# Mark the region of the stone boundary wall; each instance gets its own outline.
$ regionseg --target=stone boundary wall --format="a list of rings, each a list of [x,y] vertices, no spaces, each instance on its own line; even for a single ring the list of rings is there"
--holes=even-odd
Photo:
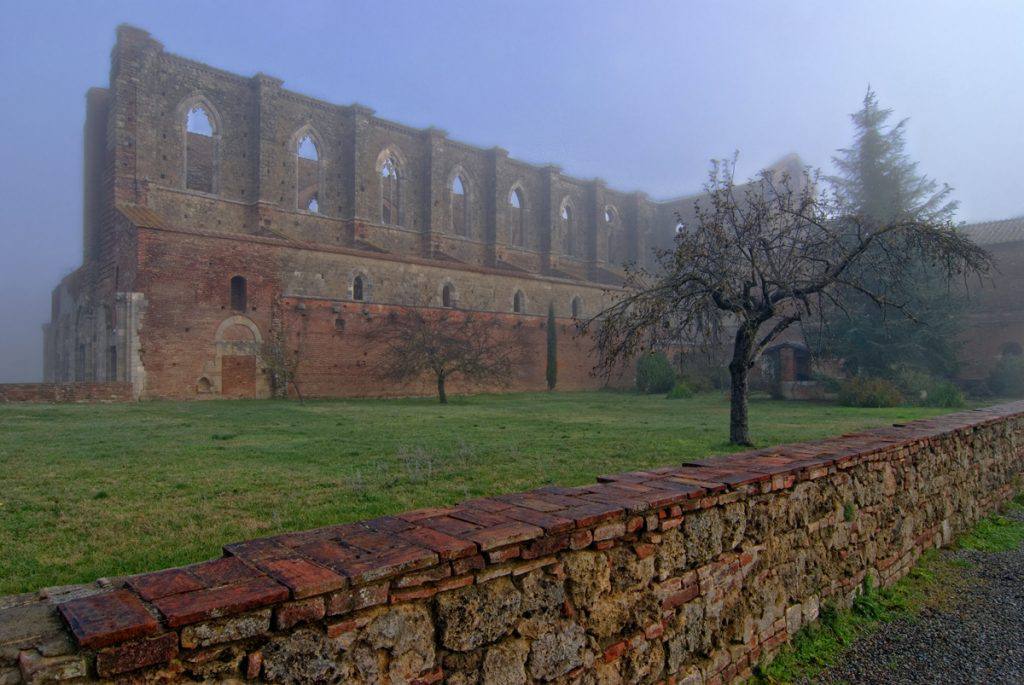
[[[78,382],[74,383],[20,383],[0,384],[0,403],[23,402],[50,403],[98,402],[110,402],[129,401],[133,399],[131,384],[124,382]]]
[[[605,476],[592,486],[553,487],[227,545],[221,558],[190,566],[0,599],[0,679],[1,683],[113,680],[136,683],[214,680],[308,683],[665,683],[707,685],[740,681],[758,661],[769,659],[803,625],[816,619],[823,603],[849,604],[867,576],[886,586],[906,573],[925,549],[939,546],[1011,497],[1024,469],[1024,401],[803,444],[787,445],[649,470]]]

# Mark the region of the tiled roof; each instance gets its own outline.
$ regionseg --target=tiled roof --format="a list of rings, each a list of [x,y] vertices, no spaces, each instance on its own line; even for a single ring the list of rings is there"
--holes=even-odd
[[[1008,219],[970,224],[963,226],[963,231],[976,243],[980,245],[986,245],[1013,242],[1024,241],[1024,216]]]

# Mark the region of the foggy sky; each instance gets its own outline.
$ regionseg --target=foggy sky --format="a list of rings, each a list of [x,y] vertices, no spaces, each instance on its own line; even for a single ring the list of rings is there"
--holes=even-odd
[[[1024,3],[1020,0],[801,2],[484,1],[462,2],[283,2],[160,2],[0,0],[0,353],[0,381],[41,380],[41,325],[49,319],[50,293],[60,278],[80,264],[83,97],[90,86],[106,86],[115,26],[125,21],[150,31],[169,51],[247,76],[260,71],[283,79],[287,88],[340,104],[359,102],[375,109],[380,116],[415,126],[439,126],[456,139],[483,146],[500,145],[527,162],[560,164],[571,176],[604,178],[615,189],[641,189],[659,199],[697,191],[705,179],[708,159],[740,151],[743,176],[793,151],[810,164],[826,167],[834,150],[851,142],[848,114],[858,108],[868,83],[899,117],[909,117],[908,148],[924,172],[955,187],[963,221],[1024,215]]]

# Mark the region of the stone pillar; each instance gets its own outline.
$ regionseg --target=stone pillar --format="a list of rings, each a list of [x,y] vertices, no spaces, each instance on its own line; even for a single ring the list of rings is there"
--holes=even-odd
[[[497,262],[502,256],[504,247],[509,245],[511,241],[506,222],[502,222],[500,218],[506,210],[507,200],[503,193],[504,188],[500,181],[504,167],[507,162],[508,151],[499,147],[494,147],[489,151],[490,155],[489,175],[483,181],[481,188],[484,200],[483,204],[485,217],[484,222],[484,238],[486,243],[485,262],[486,266],[495,266]]]
[[[353,104],[348,110],[350,125],[350,156],[346,163],[345,174],[350,195],[354,223],[363,222],[380,222],[379,198],[378,194],[379,180],[373,176],[376,153],[367,148],[367,132],[375,110],[358,104]],[[364,175],[369,169],[370,177]]]
[[[251,140],[250,155],[252,166],[252,177],[256,185],[255,224],[262,229],[272,229],[273,210],[279,204],[281,171],[275,162],[279,159],[277,109],[277,101],[284,81],[261,73],[252,78],[255,130]]]
[[[102,222],[106,205],[104,176],[108,169],[107,158],[107,133],[110,98],[108,89],[103,88],[90,88],[86,97],[86,117],[83,134],[84,143],[83,158],[83,262],[90,262],[98,257],[101,241]]]
[[[163,50],[162,44],[151,38],[149,32],[122,24],[117,30],[117,40],[112,57],[111,86],[115,111],[113,117],[113,137],[107,144],[111,146],[114,164],[113,197],[115,203],[145,204],[140,195],[137,174],[138,121],[140,104],[138,96],[140,83],[146,78],[145,70],[148,62],[157,58]]]
[[[551,271],[554,260],[553,255],[556,251],[556,242],[559,210],[556,183],[562,168],[555,165],[547,165],[542,168],[544,190],[540,210],[540,221],[541,273],[547,273]]]
[[[589,279],[596,280],[599,267],[603,265],[600,254],[607,254],[607,228],[603,215],[605,181],[601,179],[593,179],[587,186],[587,206],[583,215],[584,242],[584,257],[586,265],[586,272]]]
[[[421,231],[422,241],[422,256],[429,258],[433,256],[435,250],[434,237],[447,231],[445,223],[448,219],[448,212],[436,210],[440,202],[447,201],[447,194],[445,170],[441,165],[447,134],[444,130],[432,127],[423,131],[426,148],[425,167],[423,174],[423,203],[421,208],[423,223]]]
[[[626,227],[629,246],[629,260],[641,265],[646,265],[646,258],[647,234],[650,229],[650,207],[647,195],[641,192],[635,192],[630,195],[628,206],[629,210],[622,218],[627,222]]]

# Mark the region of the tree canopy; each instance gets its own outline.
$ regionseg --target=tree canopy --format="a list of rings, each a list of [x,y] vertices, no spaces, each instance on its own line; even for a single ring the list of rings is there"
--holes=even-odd
[[[736,444],[750,444],[747,414],[748,376],[759,355],[792,324],[821,317],[828,308],[844,308],[844,294],[853,291],[879,306],[911,314],[903,298],[915,263],[927,264],[947,277],[988,269],[988,255],[958,232],[950,221],[918,214],[898,214],[882,222],[849,203],[846,196],[806,168],[796,177],[784,172],[766,171],[745,184],[735,183],[735,158],[713,163],[704,194],[695,202],[696,223],[677,232],[673,248],[656,250],[654,268],[627,268],[624,291],[612,304],[585,323],[593,331],[604,371],[646,349],[700,345],[717,346],[724,335],[732,338],[730,439]]]

